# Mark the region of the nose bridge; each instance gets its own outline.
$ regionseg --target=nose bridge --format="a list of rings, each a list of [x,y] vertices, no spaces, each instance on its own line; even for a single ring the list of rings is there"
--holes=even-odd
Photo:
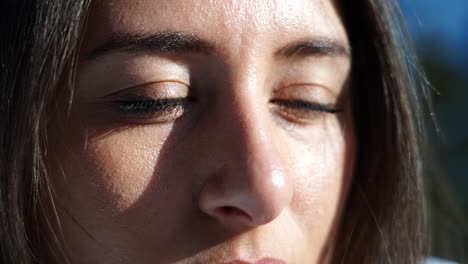
[[[283,170],[283,165],[278,152],[275,147],[276,142],[274,138],[273,131],[270,131],[268,119],[259,107],[254,105],[255,103],[243,105],[235,107],[234,120],[234,126],[232,132],[232,143],[236,142],[238,149],[237,153],[230,153],[237,157],[232,160],[247,173],[252,174],[249,180],[263,180],[268,178],[272,171]]]
[[[288,205],[292,195],[291,185],[289,181],[286,165],[282,159],[275,138],[274,128],[269,118],[269,112],[258,87],[259,83],[255,74],[249,73],[233,82],[232,90],[228,93],[231,100],[219,104],[217,115],[217,137],[218,147],[216,147],[217,157],[224,165],[220,170],[208,175],[200,195],[200,209],[224,223],[234,223],[251,226],[260,225],[271,221],[279,215],[284,208]]]
[[[231,128],[223,133],[225,136],[225,143],[230,144],[233,151],[226,153],[229,157],[227,162],[233,162],[232,166],[245,171],[244,173],[253,174],[247,179],[251,181],[258,180],[266,180],[273,171],[280,171],[284,170],[283,165],[278,152],[275,146],[275,137],[265,99],[263,93],[263,82],[259,72],[257,70],[254,62],[247,62],[237,67],[231,67],[240,70],[232,73],[232,86],[227,89],[227,97],[233,100],[226,99],[232,103],[221,104],[221,108],[219,112],[224,114],[219,118],[230,124],[222,125]]]

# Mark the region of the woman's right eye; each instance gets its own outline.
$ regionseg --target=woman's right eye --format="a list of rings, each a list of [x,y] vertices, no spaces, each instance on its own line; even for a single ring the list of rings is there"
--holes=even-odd
[[[189,86],[183,82],[175,81],[158,81],[127,88],[106,96],[102,98],[107,106],[106,107],[110,112],[113,120],[126,124],[159,124],[172,122],[182,117],[189,109],[195,101],[189,93]]]
[[[181,117],[188,109],[194,101],[194,99],[186,97],[174,98],[162,98],[158,99],[148,97],[117,100],[112,103],[120,118],[127,122],[132,123],[166,123],[174,121]]]

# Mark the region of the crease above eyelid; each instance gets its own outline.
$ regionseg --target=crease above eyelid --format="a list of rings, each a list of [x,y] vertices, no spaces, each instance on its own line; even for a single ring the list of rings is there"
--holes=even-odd
[[[106,95],[100,98],[105,100],[107,99],[111,100],[120,98],[124,99],[129,97],[146,98],[151,99],[151,98],[174,97],[183,97],[188,95],[190,88],[187,84],[177,80],[166,80],[162,81],[155,81],[126,88],[123,89],[108,95]],[[174,85],[179,86],[175,92]],[[159,86],[161,87],[154,87]]]
[[[327,89],[323,88],[323,86],[318,84],[304,83],[300,83],[296,84],[292,84],[275,90],[273,94],[273,100],[287,100],[308,101],[316,103],[327,105],[331,105],[335,104],[338,98],[334,95]]]

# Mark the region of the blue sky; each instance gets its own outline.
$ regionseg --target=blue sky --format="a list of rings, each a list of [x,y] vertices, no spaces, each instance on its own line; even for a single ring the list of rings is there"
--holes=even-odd
[[[413,35],[419,50],[428,45],[437,48],[436,52],[452,65],[452,71],[459,73],[466,81],[468,70],[468,0],[399,0],[404,14],[407,20],[410,31]],[[468,143],[468,124],[465,120],[468,113],[467,107],[468,97],[468,88],[463,84],[459,87],[451,87],[441,94],[434,97],[438,103],[436,107],[436,115],[442,130],[441,140],[437,138],[445,147],[439,150],[446,163],[442,165],[450,177],[454,179],[452,185],[466,205],[468,205],[468,196],[466,190],[468,183],[468,165],[466,161],[466,147]],[[431,41],[426,44],[422,41]]]
[[[409,28],[417,42],[423,40],[430,39],[436,45],[443,49],[445,55],[456,64],[460,64],[467,65],[468,55],[468,0],[451,0],[447,1],[441,0],[400,0],[401,7],[408,23]]]

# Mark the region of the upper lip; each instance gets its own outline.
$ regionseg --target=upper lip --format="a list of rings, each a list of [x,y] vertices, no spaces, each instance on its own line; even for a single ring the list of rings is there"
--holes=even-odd
[[[271,258],[264,258],[255,262],[251,262],[243,260],[236,260],[230,261],[224,264],[286,264],[286,262],[282,260]]]

